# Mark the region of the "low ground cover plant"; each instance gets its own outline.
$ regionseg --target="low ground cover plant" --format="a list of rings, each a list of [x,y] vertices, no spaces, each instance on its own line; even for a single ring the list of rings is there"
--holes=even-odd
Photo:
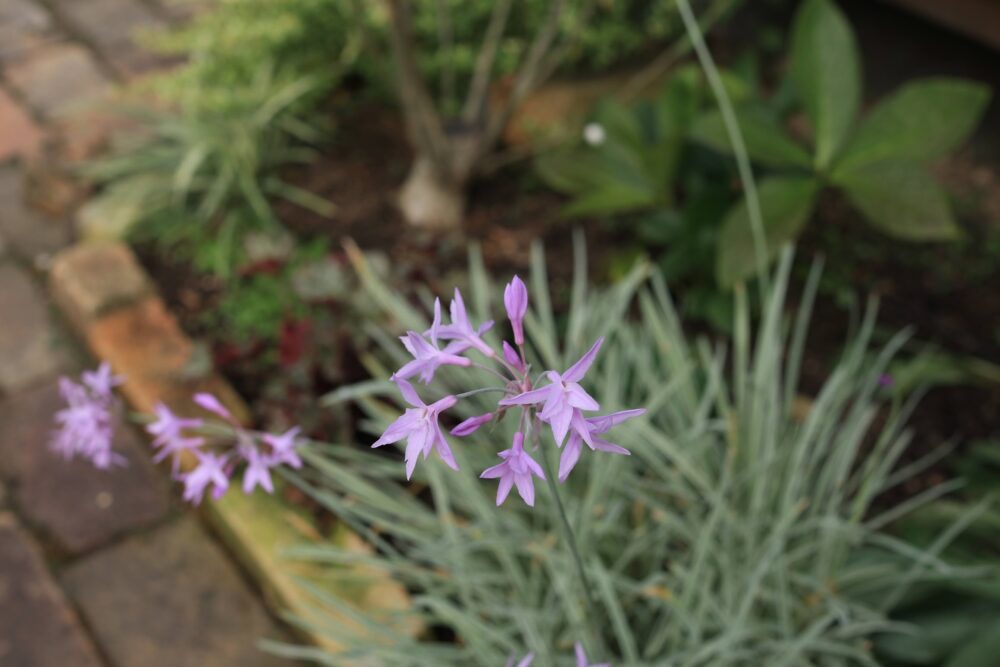
[[[564,319],[552,313],[541,256],[534,264],[525,328],[524,361],[511,343],[506,363],[561,370],[524,396],[516,379],[499,392],[469,390],[471,376],[487,384],[497,377],[477,364],[503,355],[497,331],[477,328],[498,300],[488,275],[474,268],[456,327],[414,311],[358,260],[369,294],[406,329],[411,355],[383,332],[376,333],[390,368],[368,359],[375,376],[394,376],[403,389],[405,416],[378,397],[395,393],[385,380],[337,391],[329,401],[357,400],[369,416],[374,445],[407,439],[404,467],[396,456],[338,445],[316,445],[302,453],[307,466],[289,478],[376,546],[373,553],[360,554],[320,545],[296,549],[290,556],[330,566],[364,563],[374,576],[396,576],[414,593],[410,618],[428,631],[419,637],[401,637],[376,620],[313,587],[317,606],[335,617],[346,614],[366,631],[334,623],[309,626],[345,648],[341,654],[288,646],[276,650],[325,662],[372,660],[385,665],[463,664],[494,665],[530,651],[541,665],[571,665],[573,645],[580,640],[591,658],[618,665],[877,664],[870,639],[908,631],[888,615],[914,583],[933,578],[956,579],[964,574],[937,555],[973,516],[962,516],[923,551],[890,535],[884,528],[937,494],[889,507],[875,501],[921,468],[896,466],[909,439],[904,426],[915,402],[887,410],[882,377],[903,336],[881,349],[870,349],[874,318],[871,312],[807,410],[795,390],[818,271],[794,321],[783,315],[791,256],[781,261],[760,327],[752,329],[742,296],[731,350],[685,337],[665,285],[643,265],[610,290],[588,290],[582,268],[574,283],[572,306]],[[630,413],[611,432],[618,456],[585,445],[570,475],[551,466],[560,440],[559,414],[573,404],[549,403],[554,386],[610,412],[642,406],[646,414]],[[538,443],[518,437],[527,422],[496,411],[500,407],[543,401],[546,427]],[[451,334],[418,347],[414,336],[452,326]],[[422,375],[429,383],[427,393],[401,379]],[[481,353],[446,346],[476,340]],[[478,477],[504,479],[500,494]],[[589,364],[584,381],[573,362],[582,356]],[[512,484],[527,503],[506,499]],[[495,454],[512,444],[499,468]],[[598,356],[590,343],[604,338]],[[567,461],[572,434],[561,449]]]

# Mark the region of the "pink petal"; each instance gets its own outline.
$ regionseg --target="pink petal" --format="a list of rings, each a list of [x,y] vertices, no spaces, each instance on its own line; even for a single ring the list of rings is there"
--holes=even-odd
[[[573,411],[571,408],[567,407],[553,413],[549,421],[556,444],[561,447],[567,434],[572,417]]]
[[[498,403],[503,406],[518,405],[530,405],[539,403],[545,401],[552,390],[552,385],[528,391],[513,397],[503,399]]]
[[[585,354],[561,376],[567,382],[580,382],[595,359],[604,341],[604,337],[600,337],[594,344],[590,350]]]
[[[518,475],[514,476],[514,481],[517,487],[519,494],[528,506],[534,506],[535,498],[534,484],[530,474]]]
[[[407,411],[393,422],[376,442],[371,447],[375,448],[402,440],[413,428],[415,417],[412,412]]]
[[[600,409],[600,404],[579,385],[574,383],[567,386],[567,402],[573,407],[589,411],[595,411]]]
[[[422,408],[427,406],[421,399],[411,384],[405,380],[401,379],[397,379],[395,382],[405,400],[412,406]]]
[[[227,420],[232,421],[232,415],[214,395],[207,393],[196,393],[193,398],[194,402],[204,409],[223,417]]]
[[[498,488],[496,504],[498,506],[502,505],[508,496],[512,488],[514,481],[512,475],[506,475],[502,477],[501,476]]]
[[[481,479],[493,479],[502,477],[509,466],[506,462],[504,462],[486,469],[480,476]]]
[[[568,476],[579,460],[582,449],[582,445],[580,439],[571,437],[561,455],[558,474],[558,478],[560,482],[565,482]]]

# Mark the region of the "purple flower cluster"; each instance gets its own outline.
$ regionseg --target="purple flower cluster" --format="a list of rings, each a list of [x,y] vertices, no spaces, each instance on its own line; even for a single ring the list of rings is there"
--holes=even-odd
[[[503,417],[507,410],[520,410],[520,425],[510,448],[499,453],[502,462],[484,471],[480,477],[499,480],[497,504],[502,505],[513,487],[529,507],[534,505],[534,478],[545,479],[545,472],[524,447],[529,431],[537,448],[540,424],[547,424],[557,447],[562,449],[558,475],[559,481],[565,481],[579,460],[585,445],[591,450],[628,456],[628,450],[601,437],[614,426],[645,412],[641,408],[602,415],[586,415],[600,410],[600,405],[580,384],[599,353],[604,338],[598,339],[586,354],[564,371],[547,370],[542,375],[548,382],[542,387],[533,387],[525,352],[524,320],[527,314],[529,298],[526,286],[516,275],[504,290],[504,304],[513,334],[514,344],[503,341],[499,355],[481,336],[494,325],[491,320],[475,328],[469,319],[461,293],[456,289],[450,306],[451,324],[442,324],[441,301],[435,300],[432,326],[423,333],[410,331],[400,339],[413,358],[392,376],[409,408],[392,424],[372,446],[377,447],[405,440],[406,476],[410,479],[419,458],[426,459],[433,450],[451,469],[459,468],[439,421],[440,416],[466,396],[486,391],[496,391],[504,394],[495,411],[469,418],[450,430],[451,436],[466,437],[484,425]],[[431,384],[437,370],[444,365],[470,367],[474,362],[464,354],[474,350],[496,365],[496,369],[486,367],[504,380],[504,386],[474,389],[457,396],[449,395],[429,404],[424,402],[408,379],[417,375],[424,384]]]
[[[206,493],[210,491],[213,499],[220,499],[229,488],[231,478],[241,464],[245,464],[242,482],[243,493],[251,493],[257,486],[269,493],[275,492],[270,470],[283,464],[297,469],[303,465],[297,452],[299,428],[295,427],[279,435],[245,429],[215,396],[205,393],[195,394],[194,400],[200,407],[222,418],[225,424],[215,424],[221,437],[210,440],[204,435],[209,425],[201,418],[180,418],[163,404],[158,404],[155,409],[157,419],[146,426],[147,432],[154,437],[153,447],[159,450],[153,460],[159,462],[171,457],[174,477],[184,485],[183,499],[196,505],[200,503]],[[198,459],[198,465],[189,472],[179,473],[180,455],[187,450]],[[205,451],[210,446],[217,451]]]
[[[227,491],[233,474],[245,463],[242,484],[243,492],[248,493],[259,487],[271,494],[275,490],[270,470],[283,465],[299,469],[303,464],[297,452],[299,444],[299,428],[295,427],[279,435],[244,429],[216,397],[203,392],[193,398],[200,407],[222,418],[224,423],[208,424],[204,419],[179,417],[162,403],[155,405],[155,419],[145,427],[153,438],[152,446],[156,451],[153,460],[158,463],[171,458],[173,477],[184,484],[183,499],[198,505],[208,490],[216,500]],[[68,459],[78,456],[88,459],[99,469],[125,464],[125,458],[112,451],[115,412],[119,405],[113,390],[125,380],[112,374],[106,361],[95,371],[84,372],[79,383],[64,377],[60,379],[60,391],[68,406],[54,415],[58,428],[51,443],[53,449]],[[183,452],[192,452],[199,464],[189,472],[180,472],[180,458]]]
[[[110,365],[105,361],[94,371],[84,371],[79,383],[63,376],[59,381],[59,390],[67,406],[55,414],[57,428],[50,443],[52,449],[68,460],[79,456],[91,461],[96,468],[105,469],[126,464],[125,458],[112,450],[115,414],[118,404],[113,389],[124,381],[112,373]]]

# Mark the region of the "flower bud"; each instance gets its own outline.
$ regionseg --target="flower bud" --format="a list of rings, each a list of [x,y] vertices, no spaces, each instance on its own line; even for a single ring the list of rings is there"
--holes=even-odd
[[[524,344],[523,321],[527,311],[528,303],[528,295],[526,287],[519,277],[515,275],[511,282],[504,289],[504,304],[514,332],[515,343],[520,346]]]

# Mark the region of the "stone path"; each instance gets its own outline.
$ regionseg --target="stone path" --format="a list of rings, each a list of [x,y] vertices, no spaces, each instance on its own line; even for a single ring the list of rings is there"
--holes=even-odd
[[[154,0],[0,0],[0,667],[276,667],[286,663],[256,649],[259,638],[287,638],[232,561],[191,512],[179,502],[164,473],[151,465],[145,435],[122,423],[114,447],[126,456],[129,466],[105,473],[80,462],[63,462],[47,449],[53,414],[60,404],[56,383],[59,375],[93,364],[76,346],[48,301],[44,283],[51,256],[72,242],[72,214],[84,195],[66,177],[68,166],[98,149],[105,137],[96,132],[99,104],[113,95],[117,86],[164,63],[139,49],[131,37],[135,29],[156,29],[180,18],[185,12]]]

